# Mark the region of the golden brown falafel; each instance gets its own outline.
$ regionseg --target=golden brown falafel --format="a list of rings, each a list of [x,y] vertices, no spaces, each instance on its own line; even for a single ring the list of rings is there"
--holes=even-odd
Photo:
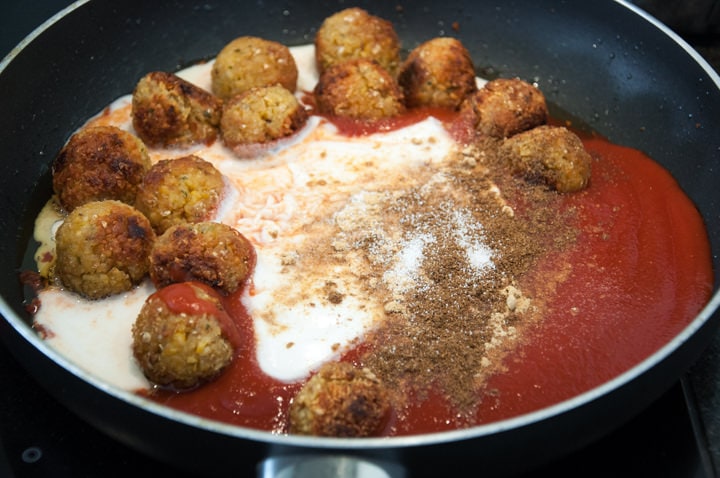
[[[519,79],[496,79],[488,82],[475,93],[467,97],[461,106],[459,115],[460,121],[467,121],[473,129],[481,134],[498,138],[505,138],[546,123],[549,115],[544,96],[536,86]]]
[[[224,142],[230,148],[240,157],[251,157],[264,148],[280,139],[288,137],[300,130],[307,122],[308,114],[304,107],[290,91],[280,85],[274,85],[265,87],[256,87],[235,96],[225,104],[221,121],[221,131]]]
[[[251,36],[244,36],[235,39],[226,45],[217,55],[211,71],[212,91],[225,101],[251,88],[279,84],[292,92],[296,90],[298,74],[297,65],[288,47],[280,43],[273,41]]]
[[[289,432],[296,434],[335,437],[364,437],[378,435],[382,430],[389,415],[390,405],[388,392],[379,379],[367,369],[359,369],[348,363],[342,362],[332,362],[324,365],[306,383],[293,399],[289,411]]]
[[[162,160],[153,165],[146,174],[137,192],[135,206],[148,217],[157,234],[161,234],[172,225],[188,222],[198,222],[211,219],[223,197],[225,188],[225,182],[221,173],[209,162],[197,156],[189,155],[178,158]]]
[[[314,91],[316,105],[319,112],[333,116],[372,121],[391,117],[403,113],[405,109],[401,90],[390,74],[376,63],[365,59],[356,59],[337,64],[327,69],[320,77]]]
[[[459,40],[449,37],[437,37],[423,43],[411,51],[405,61],[401,64],[398,74],[398,82],[404,94],[406,106],[410,108],[423,106],[456,109],[466,97],[477,90],[476,77],[472,60],[470,54]]]
[[[141,180],[152,164],[144,143],[132,134],[113,126],[97,126],[83,129],[73,135],[54,160],[52,167],[52,177],[53,189],[61,206],[69,212],[87,202],[109,199],[113,199],[132,204]]]
[[[137,133],[148,145],[156,147],[181,147],[199,143],[211,143],[217,137],[221,113],[222,101],[207,91],[171,73],[161,72],[151,72],[139,80],[132,94],[132,118],[133,126]]]
[[[229,336],[233,333],[227,329],[234,325],[223,308],[217,293],[210,288],[198,283],[178,283],[159,290],[148,297],[132,327],[133,355],[147,378],[155,384],[180,390],[196,387],[218,376],[232,361],[234,354],[234,345]]]
[[[254,249],[249,241],[235,229],[222,223],[202,222],[173,226],[158,237],[150,255],[150,276],[156,287],[161,288],[172,283],[192,280],[202,282],[227,294],[234,292],[241,286],[250,273],[255,261]]]
[[[585,149],[579,137],[565,127],[543,125],[515,135],[505,140],[500,148],[500,154],[516,174],[522,175],[527,181],[544,183],[559,192],[572,192],[584,189],[590,181],[592,157]]]
[[[148,272],[149,255],[156,237],[147,218],[130,205],[113,200],[87,202],[76,208],[70,213],[56,232],[56,262],[55,273],[62,284],[72,291],[91,299],[97,299],[129,290],[143,279]]]
[[[353,7],[338,12],[326,18],[318,30],[315,39],[316,59],[318,70],[320,74],[332,66],[349,60],[361,58],[375,61],[392,75],[396,74],[400,61],[400,40],[391,22],[371,14],[361,8]]]

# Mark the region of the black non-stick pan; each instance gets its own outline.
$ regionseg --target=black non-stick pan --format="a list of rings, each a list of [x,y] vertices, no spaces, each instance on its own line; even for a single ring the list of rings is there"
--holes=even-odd
[[[317,472],[310,459],[320,457],[330,469],[354,469],[359,458],[377,462],[391,472],[435,474],[474,469],[479,474],[507,474],[532,467],[591,442],[630,418],[666,390],[700,354],[716,330],[718,292],[696,318],[664,347],[622,375],[579,396],[538,411],[499,422],[451,432],[395,438],[345,439],[283,436],[221,424],[173,410],[99,382],[51,350],[30,327],[18,274],[32,233],[33,219],[51,192],[49,168],[53,157],[76,128],[114,99],[131,91],[138,78],[150,70],[172,71],[215,55],[229,40],[241,35],[256,35],[293,45],[311,42],[317,27],[327,15],[350,5],[343,1],[234,1],[78,1],[34,34],[0,64],[0,143],[3,147],[0,169],[0,309],[5,320],[0,321],[1,340],[36,379],[65,405],[101,430],[136,449],[179,467],[208,475],[245,476],[259,468],[266,476],[279,473],[289,463]],[[393,22],[407,50],[430,36],[457,35],[469,49],[480,74],[487,77],[519,77],[539,84],[557,117],[569,118],[615,143],[639,149],[667,167],[695,203],[707,225],[715,271],[720,263],[720,79],[696,52],[665,27],[627,3],[610,1],[582,2],[521,0],[508,2],[447,0],[440,2],[359,2],[353,3]]]

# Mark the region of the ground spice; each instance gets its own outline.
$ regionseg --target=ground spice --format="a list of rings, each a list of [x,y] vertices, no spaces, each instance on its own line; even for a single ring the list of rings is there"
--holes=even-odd
[[[408,397],[423,399],[431,389],[441,394],[457,409],[457,428],[475,422],[474,413],[482,399],[487,378],[503,368],[503,359],[522,341],[523,331],[542,318],[542,301],[533,298],[532,289],[523,279],[538,259],[550,251],[563,249],[574,240],[575,234],[567,217],[572,211],[561,212],[560,195],[541,186],[530,185],[512,175],[497,154],[497,141],[487,141],[458,152],[443,165],[412,186],[363,192],[355,195],[326,223],[313,225],[314,230],[323,229],[328,241],[317,241],[296,255],[302,265],[317,270],[339,264],[353,272],[365,295],[381,302],[384,320],[364,338],[362,351],[353,358],[360,366],[367,367],[385,382],[393,393],[394,406],[401,417]],[[329,281],[325,287],[325,300],[338,304],[344,297]]]
[[[517,330],[541,317],[540,304],[528,305],[531,301],[522,295],[524,275],[538,259],[550,249],[562,248],[573,240],[574,234],[565,217],[559,216],[559,195],[542,187],[529,186],[509,174],[495,154],[495,142],[464,151],[442,173],[442,177],[395,197],[382,207],[384,236],[401,237],[400,245],[422,245],[422,257],[414,250],[415,268],[402,271],[414,287],[390,288],[393,306],[382,326],[366,337],[367,352],[359,359],[396,391],[396,403],[400,409],[406,396],[423,397],[432,385],[458,410],[458,426],[472,422],[487,377],[501,369],[504,356],[516,346],[521,337]],[[375,241],[364,245],[368,260],[378,275],[386,273],[388,254],[377,254],[377,243],[383,236],[374,230]],[[504,201],[495,193],[494,184],[499,185]]]

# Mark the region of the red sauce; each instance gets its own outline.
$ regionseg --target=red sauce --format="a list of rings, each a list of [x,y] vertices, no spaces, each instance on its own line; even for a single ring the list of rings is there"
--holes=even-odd
[[[559,257],[547,257],[523,287],[532,296],[561,265],[570,265],[566,280],[559,282],[550,302],[548,314],[537,328],[530,331],[529,339],[507,360],[507,371],[491,378],[477,416],[478,423],[486,423],[539,409],[587,391],[627,370],[663,346],[691,321],[710,297],[713,279],[709,245],[703,222],[696,209],[667,171],[638,151],[611,144],[601,138],[586,137],[583,143],[594,158],[591,184],[587,190],[565,196],[565,206],[577,211],[576,219],[580,234],[576,246]],[[189,393],[160,392],[155,397],[158,401],[195,414],[234,424],[278,432],[284,432],[287,405],[301,385],[280,383],[262,373],[255,359],[252,323],[240,302],[240,293],[222,299],[225,308],[236,321],[244,341],[228,370],[215,381]],[[390,428],[399,435],[433,432],[452,428],[454,412],[439,396],[431,394],[430,399],[418,402],[405,419],[392,418]],[[347,126],[339,126],[349,134],[363,134]]]
[[[240,331],[235,318],[226,311],[222,303],[220,293],[211,287],[201,282],[177,282],[161,288],[152,294],[151,298],[155,297],[160,299],[173,314],[201,315],[208,315],[216,318],[224,334],[234,347],[241,347],[247,342],[246,338],[247,334]]]
[[[560,284],[548,314],[534,335],[509,364],[508,372],[492,378],[487,387],[501,391],[493,403],[483,407],[478,416],[480,422],[487,422],[535,410],[558,402],[595,387],[629,369],[662,347],[688,324],[708,301],[711,294],[713,277],[709,244],[703,222],[696,209],[668,172],[637,150],[614,145],[600,138],[586,138],[583,143],[594,158],[591,186],[583,192],[565,197],[567,206],[579,209],[578,224],[582,232],[577,244],[564,260],[573,265],[569,279]],[[552,268],[550,257],[536,273],[542,276],[544,268]]]
[[[372,121],[362,120],[344,117],[326,117],[337,127],[338,132],[346,136],[364,136],[376,133],[384,133],[400,129],[422,121],[432,116],[447,124],[456,114],[448,109],[436,108],[418,107],[420,108],[414,108],[401,115]]]
[[[219,296],[228,315],[233,318],[242,342],[236,345],[234,360],[217,379],[194,390],[180,393],[164,390],[156,390],[151,398],[180,410],[228,423],[266,430],[285,432],[285,415],[288,403],[300,388],[301,384],[288,384],[275,380],[262,372],[255,358],[255,342],[252,322],[240,300],[242,289],[236,293],[227,297]]]
[[[25,309],[29,314],[34,316],[39,310],[41,306],[41,302],[38,296],[38,291],[40,291],[44,285],[43,277],[36,271],[25,270],[20,272],[20,281],[22,285],[32,290],[32,294],[26,300],[24,304]],[[33,324],[33,326],[44,339],[54,335],[37,324]]]
[[[198,282],[191,283],[185,282],[180,282],[162,288],[156,291],[152,296],[161,299],[171,312],[175,314],[181,314],[196,315],[200,314],[211,315],[217,317],[225,314],[219,306],[219,295],[213,289]],[[208,298],[201,298],[202,293],[206,294]]]
[[[310,92],[305,92],[302,99],[303,104],[308,108],[309,114],[322,116],[336,127],[339,133],[349,137],[358,136],[365,136],[376,133],[389,132],[403,128],[424,120],[431,116],[449,125],[455,130],[460,131],[461,127],[456,127],[453,123],[456,113],[446,108],[428,107],[415,107],[400,115],[374,120],[369,120],[320,114],[316,109],[315,96]],[[454,135],[464,140],[469,138],[469,134],[463,130],[465,134],[458,134]]]

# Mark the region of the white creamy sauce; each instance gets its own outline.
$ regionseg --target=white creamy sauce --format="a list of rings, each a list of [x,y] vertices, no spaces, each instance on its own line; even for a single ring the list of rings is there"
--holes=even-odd
[[[286,267],[296,250],[314,238],[307,232],[325,221],[358,221],[369,194],[443,180],[437,177],[427,177],[428,166],[440,166],[456,146],[439,121],[431,118],[396,131],[352,138],[340,135],[332,124],[313,116],[303,131],[287,145],[257,159],[237,159],[219,140],[210,146],[200,145],[182,150],[150,150],[153,161],[193,153],[213,163],[226,178],[228,191],[215,219],[234,227],[254,243],[258,259],[251,286],[242,299],[253,320],[257,346],[257,359],[264,373],[284,381],[299,381],[324,362],[338,357],[382,319],[384,305],[358,292],[358,279],[347,266],[337,265],[319,270],[298,270]],[[131,349],[131,327],[144,301],[154,290],[149,280],[128,293],[102,300],[88,301],[53,286],[40,292],[41,308],[34,319],[50,345],[89,372],[123,389],[136,390],[150,386],[133,360]],[[411,281],[426,248],[432,247],[433,236],[419,233],[413,237],[399,240],[382,281],[399,292],[418,284]],[[479,273],[492,267],[491,250],[478,239],[479,226],[457,211],[453,221],[457,243],[467,251],[468,264]],[[298,93],[312,90],[317,80],[313,45],[291,48],[299,69]],[[132,131],[130,95],[116,100],[98,121]],[[181,71],[179,76],[210,91],[210,62]],[[339,301],[316,300],[330,281],[343,298]],[[36,228],[56,230],[58,219],[40,215]]]
[[[45,340],[67,358],[92,374],[114,385],[127,390],[136,390],[150,387],[149,383],[135,362],[132,353],[132,340],[130,329],[145,300],[154,289],[150,281],[146,280],[141,285],[126,293],[113,296],[102,300],[92,301],[56,288],[49,288],[41,292],[42,306],[35,321],[47,335]]]

